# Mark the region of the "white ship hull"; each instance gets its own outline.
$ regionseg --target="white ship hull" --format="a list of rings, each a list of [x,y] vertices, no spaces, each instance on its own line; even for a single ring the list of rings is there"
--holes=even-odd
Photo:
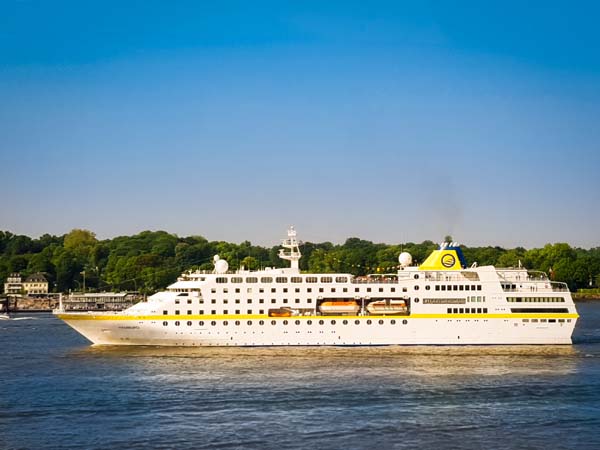
[[[178,318],[179,326],[171,319],[165,327],[162,318],[137,320],[133,318],[113,320],[104,316],[81,313],[59,314],[58,316],[94,344],[113,345],[207,346],[373,346],[396,345],[462,345],[571,344],[571,337],[576,320],[574,314],[572,319],[548,319],[557,321],[541,323],[523,322],[522,318],[508,318],[500,317],[443,319],[427,318],[396,318],[372,316],[367,317],[329,316],[278,318],[265,317],[239,320],[239,325],[235,325],[235,320],[214,320],[215,326],[211,320],[204,320],[202,327],[195,318],[188,327],[186,316]]]

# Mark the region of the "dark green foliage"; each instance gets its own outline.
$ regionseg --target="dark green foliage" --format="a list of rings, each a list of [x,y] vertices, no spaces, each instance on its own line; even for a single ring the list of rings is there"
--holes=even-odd
[[[212,258],[216,254],[228,261],[230,269],[235,270],[242,266],[252,270],[268,267],[286,267],[288,263],[278,257],[280,246],[269,248],[252,245],[248,240],[238,244],[220,241],[211,242],[201,236],[180,237],[163,231],[145,231],[133,236],[122,236],[100,242],[91,231],[76,229],[61,237],[46,234],[37,239],[0,230],[0,284],[12,272],[20,272],[24,276],[37,272],[45,273],[52,291],[82,290],[84,279],[87,290],[139,290],[150,294],[174,282],[180,273],[188,269],[213,270]],[[521,247],[506,249],[499,247],[461,247],[469,264],[490,265],[501,267],[516,267],[520,263],[527,268],[547,272],[556,280],[567,282],[571,289],[595,287],[600,283],[600,247],[589,249],[572,248],[565,242],[527,250]],[[300,262],[300,270],[314,272],[340,272],[358,275],[395,272],[398,262],[398,256],[403,250],[412,254],[414,263],[422,263],[437,245],[431,241],[390,245],[372,242],[353,237],[340,246],[329,243],[304,243],[301,248],[303,256]]]

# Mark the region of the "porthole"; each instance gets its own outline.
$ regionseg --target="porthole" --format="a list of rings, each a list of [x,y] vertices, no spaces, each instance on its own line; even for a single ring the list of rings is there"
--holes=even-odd
[[[240,325],[240,321],[235,321],[235,325],[238,326]]]
[[[228,325],[228,321],[223,321],[223,325],[226,326]]]
[[[414,301],[415,303],[419,303],[419,299],[417,298],[415,298]]]
[[[307,324],[310,325],[312,324],[312,320],[307,320]]]
[[[417,274],[415,274],[414,277],[414,279],[419,279],[419,275]]]
[[[252,325],[252,321],[250,320],[248,320],[247,323],[247,325]]]
[[[163,326],[167,326],[168,324],[168,322],[167,321],[163,321]]]
[[[204,321],[199,321],[199,325],[202,326],[204,325]]]
[[[408,323],[406,319],[401,322],[405,325]]]
[[[370,324],[368,325],[372,324],[372,322],[369,318],[369,320],[367,320],[367,324]]]
[[[414,288],[414,290],[419,290],[419,286],[417,285],[415,285]]]
[[[296,325],[300,325],[300,320],[296,320],[295,323]]]
[[[357,325],[361,324],[360,323],[360,320],[357,319],[357,321],[356,319],[354,323]]]
[[[390,322],[391,325],[392,323],[392,325],[396,324],[396,320],[394,319],[393,318]]]
[[[283,322],[284,325],[287,325],[288,323],[287,319],[286,321],[285,319]]]
[[[179,326],[180,324],[179,320],[178,322],[177,320],[175,323],[175,326]]]
[[[271,323],[272,325],[276,325],[276,321],[274,320],[272,320]]]
[[[211,326],[215,326],[216,325],[216,321],[211,321]]]
[[[348,323],[348,321],[347,320],[343,320],[342,324],[343,322],[343,325],[347,325]]]
[[[379,323],[381,325],[385,324],[384,323],[384,320],[379,320],[378,324]]]
[[[264,321],[262,320],[260,320],[259,323],[259,325],[264,325]]]
[[[426,285],[425,288],[426,290],[430,290],[430,286],[428,285]]]
[[[187,321],[187,325],[190,326],[192,325],[192,321]]]
[[[319,320],[319,324],[322,325],[324,324],[324,321],[323,320]]]
[[[331,320],[331,325],[335,325],[336,324],[336,320]]]

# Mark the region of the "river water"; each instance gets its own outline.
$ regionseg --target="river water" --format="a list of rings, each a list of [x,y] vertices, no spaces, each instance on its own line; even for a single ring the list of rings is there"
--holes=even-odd
[[[573,346],[393,347],[373,348],[160,348],[92,347],[72,329],[48,314],[18,315],[19,320],[0,321],[1,358],[0,363],[0,449],[215,448],[258,448],[379,449],[421,447],[425,449],[600,449],[600,302],[578,303],[581,318],[576,329]]]

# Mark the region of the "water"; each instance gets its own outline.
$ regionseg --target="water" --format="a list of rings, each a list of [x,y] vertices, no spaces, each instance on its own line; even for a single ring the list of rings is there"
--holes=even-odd
[[[0,449],[213,448],[301,448],[338,449],[423,447],[472,449],[507,448],[600,449],[600,302],[579,304],[581,319],[576,330],[574,346],[351,348],[136,348],[114,347],[106,348],[90,347],[84,339],[51,315],[32,315],[33,319],[0,322],[0,340],[3,348],[0,366]]]

